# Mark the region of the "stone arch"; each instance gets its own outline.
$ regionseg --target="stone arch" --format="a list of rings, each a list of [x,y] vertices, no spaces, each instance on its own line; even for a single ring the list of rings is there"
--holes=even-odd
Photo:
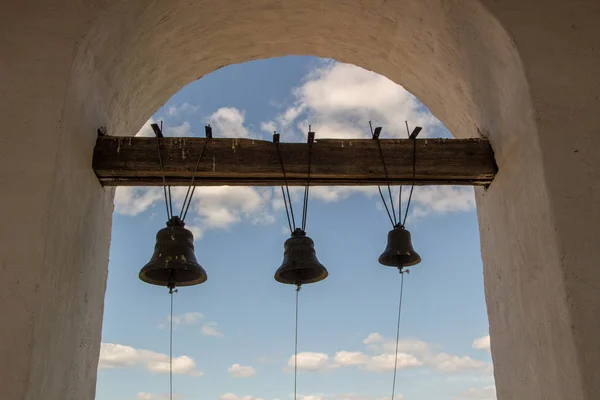
[[[1,380],[14,383],[0,388],[0,397],[14,399],[93,399],[110,231],[112,191],[101,188],[89,166],[97,128],[106,125],[110,134],[131,135],[158,107],[185,84],[224,65],[275,56],[302,54],[333,58],[383,74],[415,94],[457,137],[487,136],[493,144],[500,172],[488,191],[477,191],[486,294],[499,399],[596,399],[600,391],[595,376],[600,359],[597,322],[600,317],[600,273],[595,267],[600,251],[594,238],[600,236],[600,169],[597,116],[600,61],[598,45],[600,5],[596,0],[562,1],[496,2],[492,0],[355,0],[261,0],[141,1],[96,0],[87,2],[25,0],[8,2],[0,16],[3,76],[0,115],[13,122],[10,130],[0,134],[0,185],[10,194],[2,211],[5,227],[0,230],[0,268],[9,282],[0,304],[14,324],[0,328],[2,358],[16,361],[0,367]],[[577,122],[578,132],[568,131]]]

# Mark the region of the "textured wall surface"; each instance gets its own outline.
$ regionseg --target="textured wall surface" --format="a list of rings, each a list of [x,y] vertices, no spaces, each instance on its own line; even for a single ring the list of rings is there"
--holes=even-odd
[[[0,364],[0,399],[86,400],[94,396],[110,235],[112,192],[99,186],[91,169],[91,156],[97,127],[107,126],[110,135],[133,135],[151,114],[181,87],[221,66],[262,58],[300,53],[333,58],[384,74],[416,95],[458,137],[486,136],[492,141],[500,171],[490,188],[476,192],[493,359],[499,400],[600,399],[600,381],[595,381],[600,363],[600,246],[596,245],[600,232],[600,44],[600,3],[594,0],[563,1],[423,0],[255,0],[162,0],[24,1],[7,0],[0,14],[0,115],[6,125],[0,134],[0,186],[3,190],[0,235],[0,312],[10,324],[0,324],[0,359],[12,361]]]

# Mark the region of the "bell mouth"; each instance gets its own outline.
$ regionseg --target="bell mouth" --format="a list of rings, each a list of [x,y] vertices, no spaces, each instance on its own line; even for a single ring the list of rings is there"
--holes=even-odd
[[[161,268],[152,264],[148,264],[139,272],[139,277],[143,282],[154,285],[168,287],[172,284],[176,287],[191,286],[203,283],[207,280],[207,274],[201,266],[192,266],[172,268]]]
[[[387,254],[383,254],[378,258],[379,263],[385,266],[400,268],[413,266],[418,264],[421,262],[421,258],[415,251],[411,254],[397,254],[391,255]]]
[[[323,266],[323,270],[308,269],[310,268],[290,271],[277,271],[275,275],[275,280],[280,283],[298,285],[314,283],[318,282],[327,278],[328,274],[327,270]]]

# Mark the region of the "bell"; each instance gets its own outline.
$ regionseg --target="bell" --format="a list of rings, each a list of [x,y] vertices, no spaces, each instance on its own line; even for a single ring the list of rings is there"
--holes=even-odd
[[[379,262],[383,265],[401,268],[418,264],[421,260],[420,256],[414,249],[412,245],[410,232],[403,227],[405,226],[398,225],[388,233],[388,241],[386,249],[379,258]]]
[[[167,223],[167,227],[160,230],[156,236],[156,243],[153,255],[151,259],[141,270],[139,274],[139,278],[146,283],[172,288],[178,286],[189,286],[204,283],[207,279],[207,275],[204,269],[198,263],[194,253],[193,236],[192,232],[185,228],[184,223],[178,216],[174,216]]]
[[[318,282],[324,279],[328,276],[327,270],[317,259],[313,240],[307,236],[303,230],[297,228],[286,241],[284,245],[284,258],[282,264],[275,273],[275,280],[281,283],[299,285]]]

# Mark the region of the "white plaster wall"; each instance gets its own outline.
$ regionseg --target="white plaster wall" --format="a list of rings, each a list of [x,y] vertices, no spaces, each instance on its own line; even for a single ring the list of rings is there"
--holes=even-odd
[[[112,214],[112,193],[100,187],[91,168],[91,154],[95,139],[95,129],[102,120],[75,113],[68,93],[72,65],[85,21],[75,22],[82,14],[56,3],[3,2],[0,8],[0,119],[5,122],[0,134],[0,305],[0,400],[73,400],[93,399],[100,339]]]
[[[0,115],[13,126],[0,135],[1,186],[10,194],[1,212],[7,227],[0,228],[0,263],[7,291],[0,293],[0,309],[15,318],[15,329],[1,328],[0,356],[18,360],[14,366],[0,365],[0,383],[6,375],[15,386],[0,385],[0,399],[92,399],[98,349],[110,227],[111,193],[98,186],[90,167],[95,131],[102,124],[114,135],[132,135],[152,113],[182,86],[221,66],[261,58],[291,54],[311,54],[356,64],[390,77],[418,96],[457,137],[489,136],[501,171],[490,188],[477,194],[487,299],[498,399],[598,399],[600,383],[593,382],[600,360],[598,274],[595,268],[600,250],[593,239],[600,235],[598,207],[600,185],[598,104],[598,4],[594,0],[505,2],[470,0],[398,0],[394,1],[340,0],[226,0],[92,1],[79,4],[65,0],[46,2],[29,0],[9,3],[0,15],[0,48],[8,49],[0,55],[2,93]]]

